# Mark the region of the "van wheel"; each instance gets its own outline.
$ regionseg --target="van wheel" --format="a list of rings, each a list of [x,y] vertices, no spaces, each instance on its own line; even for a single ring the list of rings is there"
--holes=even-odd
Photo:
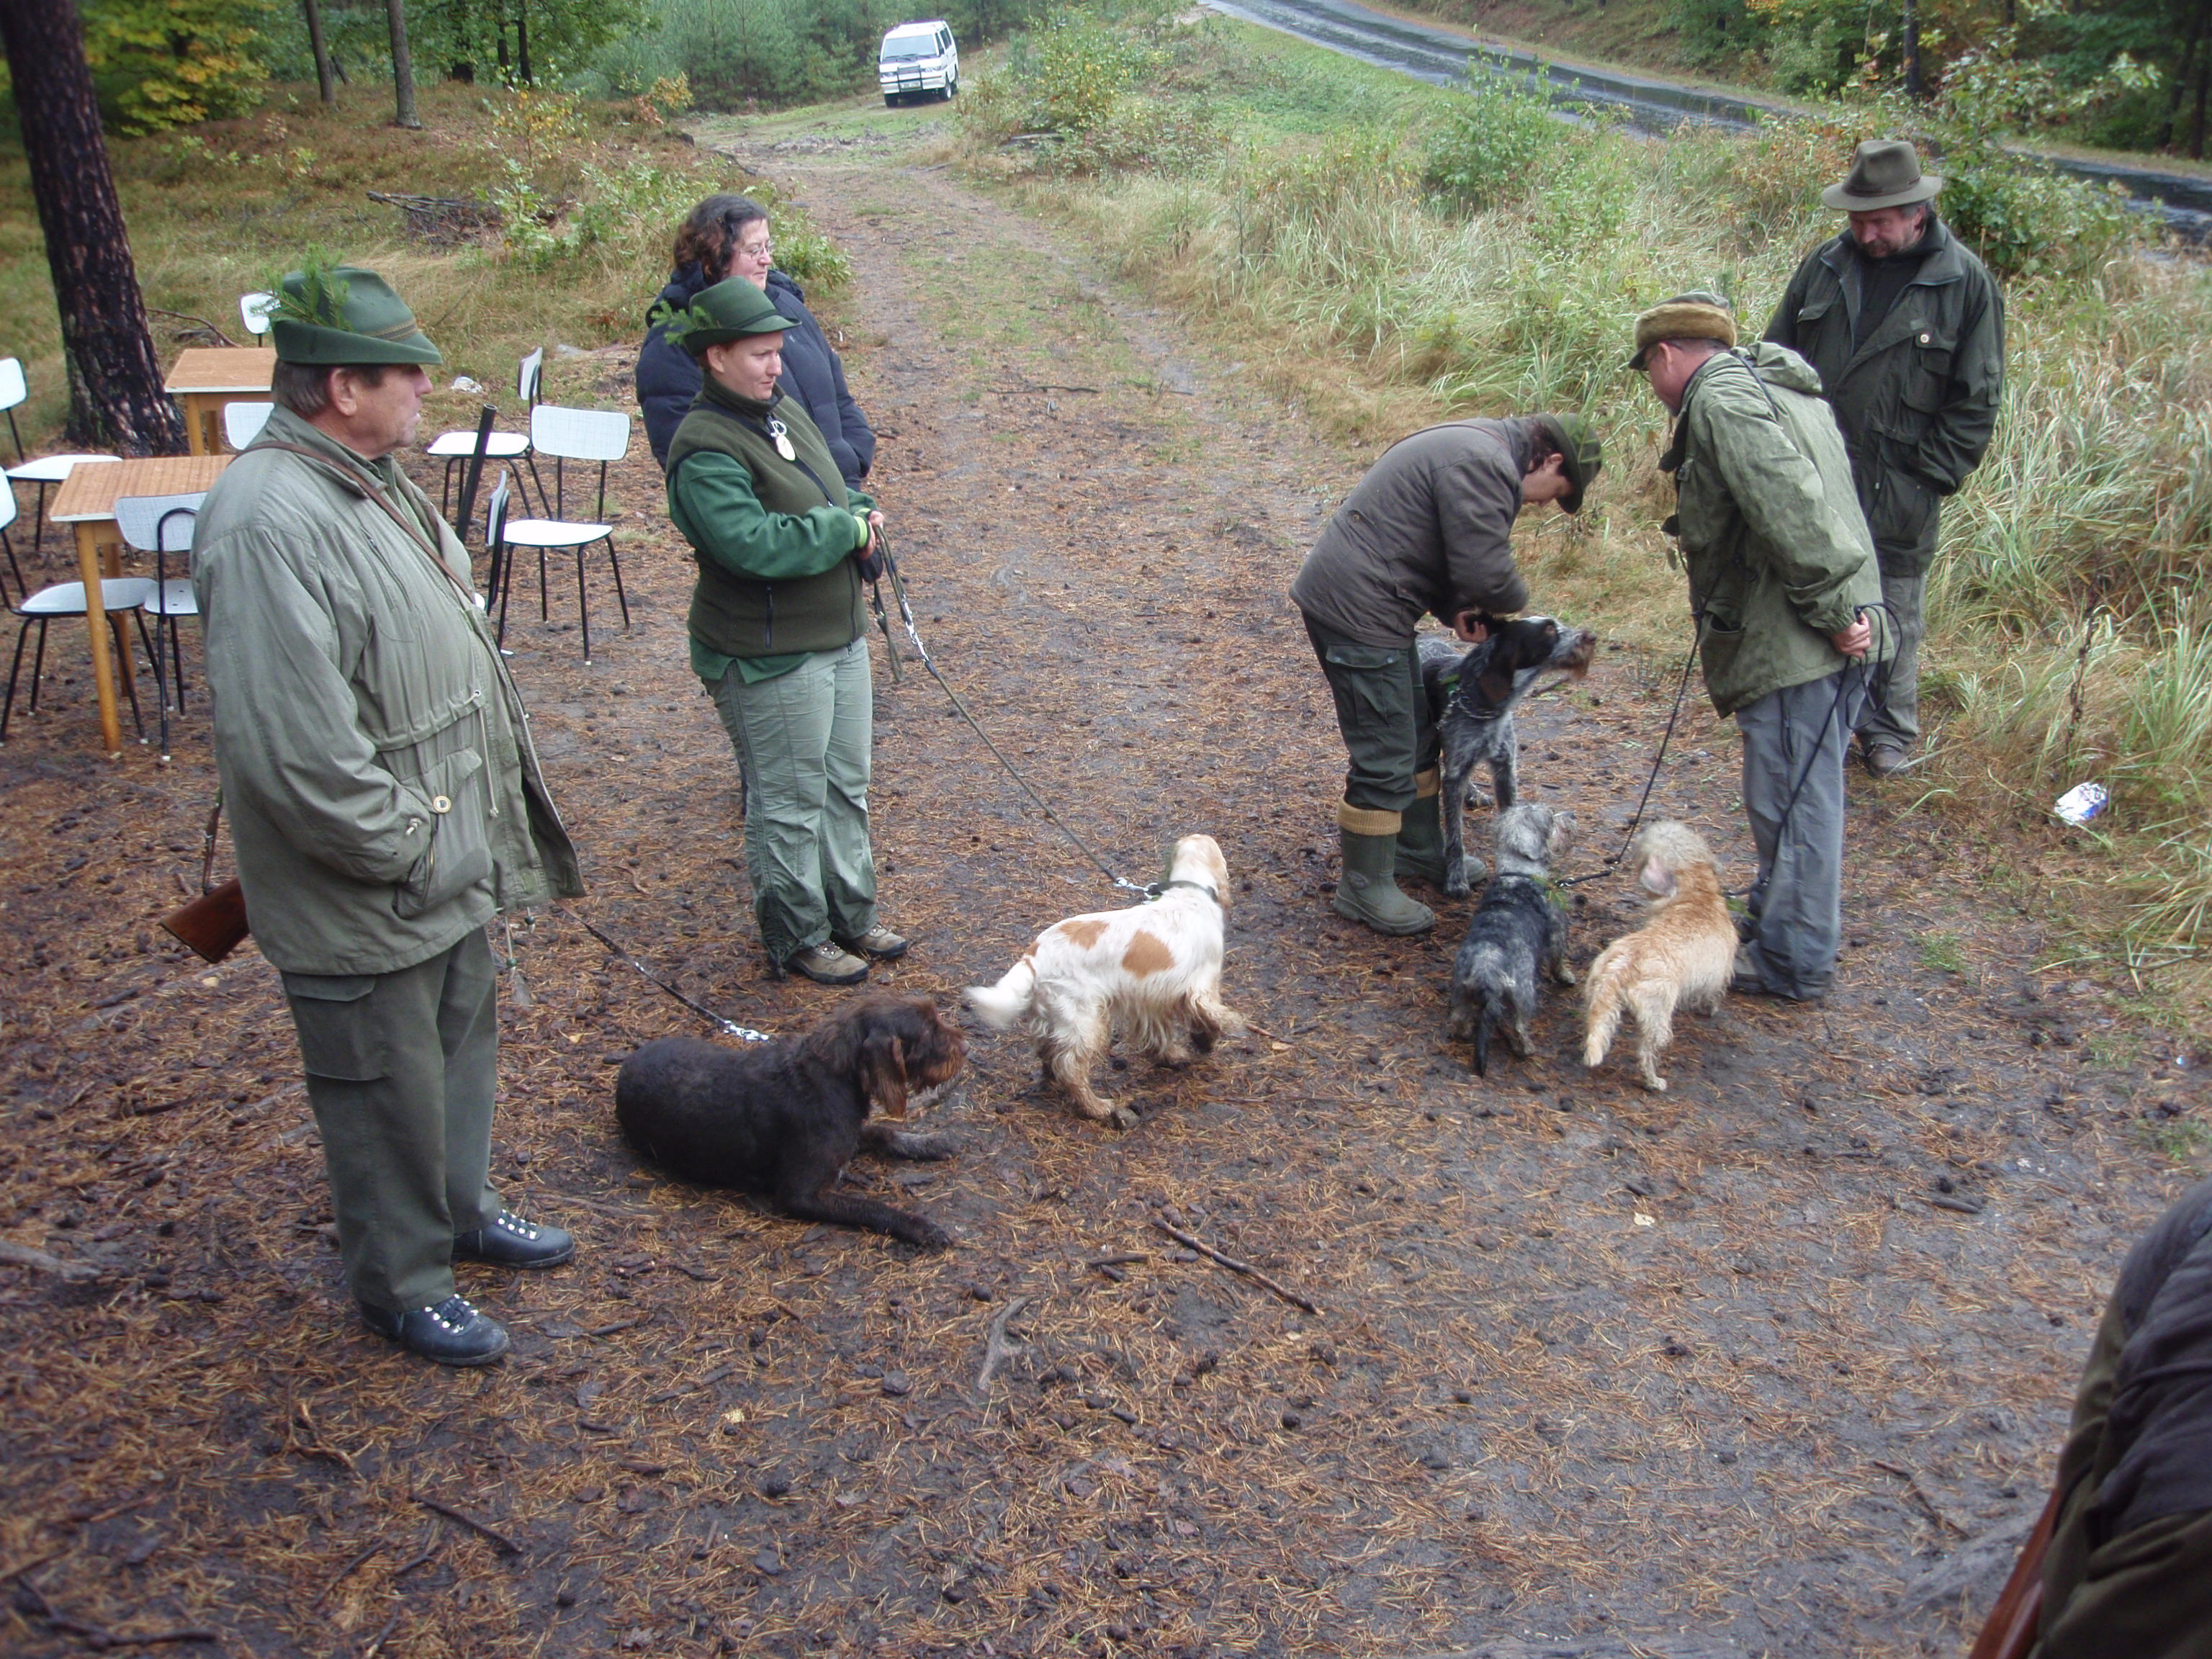
[[[943,93],[943,99],[949,102],[956,97],[958,88],[957,75],[947,79]]]
[[[884,96],[884,101],[886,108],[896,108],[899,106],[902,100],[898,94],[886,93]]]

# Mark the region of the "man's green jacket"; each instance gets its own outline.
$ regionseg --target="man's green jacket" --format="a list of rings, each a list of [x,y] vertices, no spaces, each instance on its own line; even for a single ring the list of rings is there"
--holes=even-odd
[[[1801,264],[1767,325],[1765,338],[1800,353],[1816,370],[1847,443],[1857,489],[1884,574],[1913,577],[1926,573],[1936,550],[1940,499],[1955,492],[1984,457],[1999,411],[2004,364],[2003,298],[1989,270],[1938,222],[1931,222],[1929,250],[1894,306],[1862,343],[1855,343],[1864,264],[1845,233],[1819,247]]]
[[[472,591],[467,552],[390,457],[369,463],[282,407],[211,489],[196,523],[192,559],[214,714],[214,744],[250,925],[261,951],[280,971],[323,975],[374,975],[413,966],[452,946],[496,910],[582,892],[575,853],[546,792],[519,697]],[[411,534],[375,502],[379,494],[414,528]]]
[[[1826,678],[1845,664],[1828,637],[1851,626],[1858,607],[1878,605],[1882,596],[1873,548],[1854,493],[1847,457],[1816,374],[1794,352],[1762,343],[1709,357],[1687,384],[1672,446],[1660,465],[1676,477],[1680,541],[1689,575],[1692,604],[1702,617],[1702,659],[1708,695],[1723,716],[1781,689]],[[1886,635],[1876,615],[1877,655],[1889,654]]]

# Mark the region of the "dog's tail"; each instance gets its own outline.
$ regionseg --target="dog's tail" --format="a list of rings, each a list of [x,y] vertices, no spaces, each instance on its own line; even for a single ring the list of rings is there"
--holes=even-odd
[[[1625,1004],[1619,965],[1622,958],[1619,940],[1602,951],[1593,965],[1587,978],[1585,995],[1586,1039],[1583,1058],[1586,1068],[1594,1068],[1602,1062],[1621,1022]]]
[[[1031,1011],[1036,980],[1033,961],[1025,955],[994,986],[971,986],[963,992],[963,1000],[988,1026],[1000,1030],[1010,1030]]]
[[[1475,1022],[1474,1068],[1478,1076],[1486,1077],[1487,1058],[1492,1034],[1501,1021],[1504,999],[1498,988],[1486,983],[1480,991],[1480,1006]]]

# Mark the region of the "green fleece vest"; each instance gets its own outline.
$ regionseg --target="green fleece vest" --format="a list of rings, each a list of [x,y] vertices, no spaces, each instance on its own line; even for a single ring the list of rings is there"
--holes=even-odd
[[[772,582],[738,576],[704,556],[698,556],[699,576],[687,619],[690,635],[713,651],[734,659],[841,649],[866,631],[866,617],[858,568],[848,559],[817,575]],[[841,475],[818,429],[795,401],[782,395],[766,406],[732,398],[709,379],[671,442],[666,473],[672,482],[687,457],[706,450],[733,457],[747,468],[762,507],[770,512],[799,515],[823,505],[847,507]],[[779,454],[765,426],[770,414],[784,422],[799,461],[787,461]]]

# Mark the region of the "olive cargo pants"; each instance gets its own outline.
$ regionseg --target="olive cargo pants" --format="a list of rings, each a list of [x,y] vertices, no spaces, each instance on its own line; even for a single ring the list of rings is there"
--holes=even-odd
[[[1343,799],[1352,808],[1402,814],[1421,792],[1421,774],[1437,765],[1437,738],[1422,680],[1418,645],[1410,640],[1401,647],[1367,646],[1340,636],[1306,617],[1305,627],[1332,693],[1340,728],[1349,757]]]
[[[832,939],[857,939],[875,927],[878,904],[866,799],[872,769],[872,678],[865,635],[841,649],[815,653],[787,672],[747,685],[735,665],[708,688],[750,787],[744,848],[762,939],[772,960],[781,965],[800,951]]]
[[[301,1048],[310,1103],[321,1136],[347,1280],[353,1295],[364,1304],[395,1312],[434,1305],[454,1292],[451,1265],[453,1236],[483,1226],[499,1213],[500,1198],[487,1180],[498,1047],[495,967],[482,928],[443,952],[414,967],[376,975],[282,975]]]

